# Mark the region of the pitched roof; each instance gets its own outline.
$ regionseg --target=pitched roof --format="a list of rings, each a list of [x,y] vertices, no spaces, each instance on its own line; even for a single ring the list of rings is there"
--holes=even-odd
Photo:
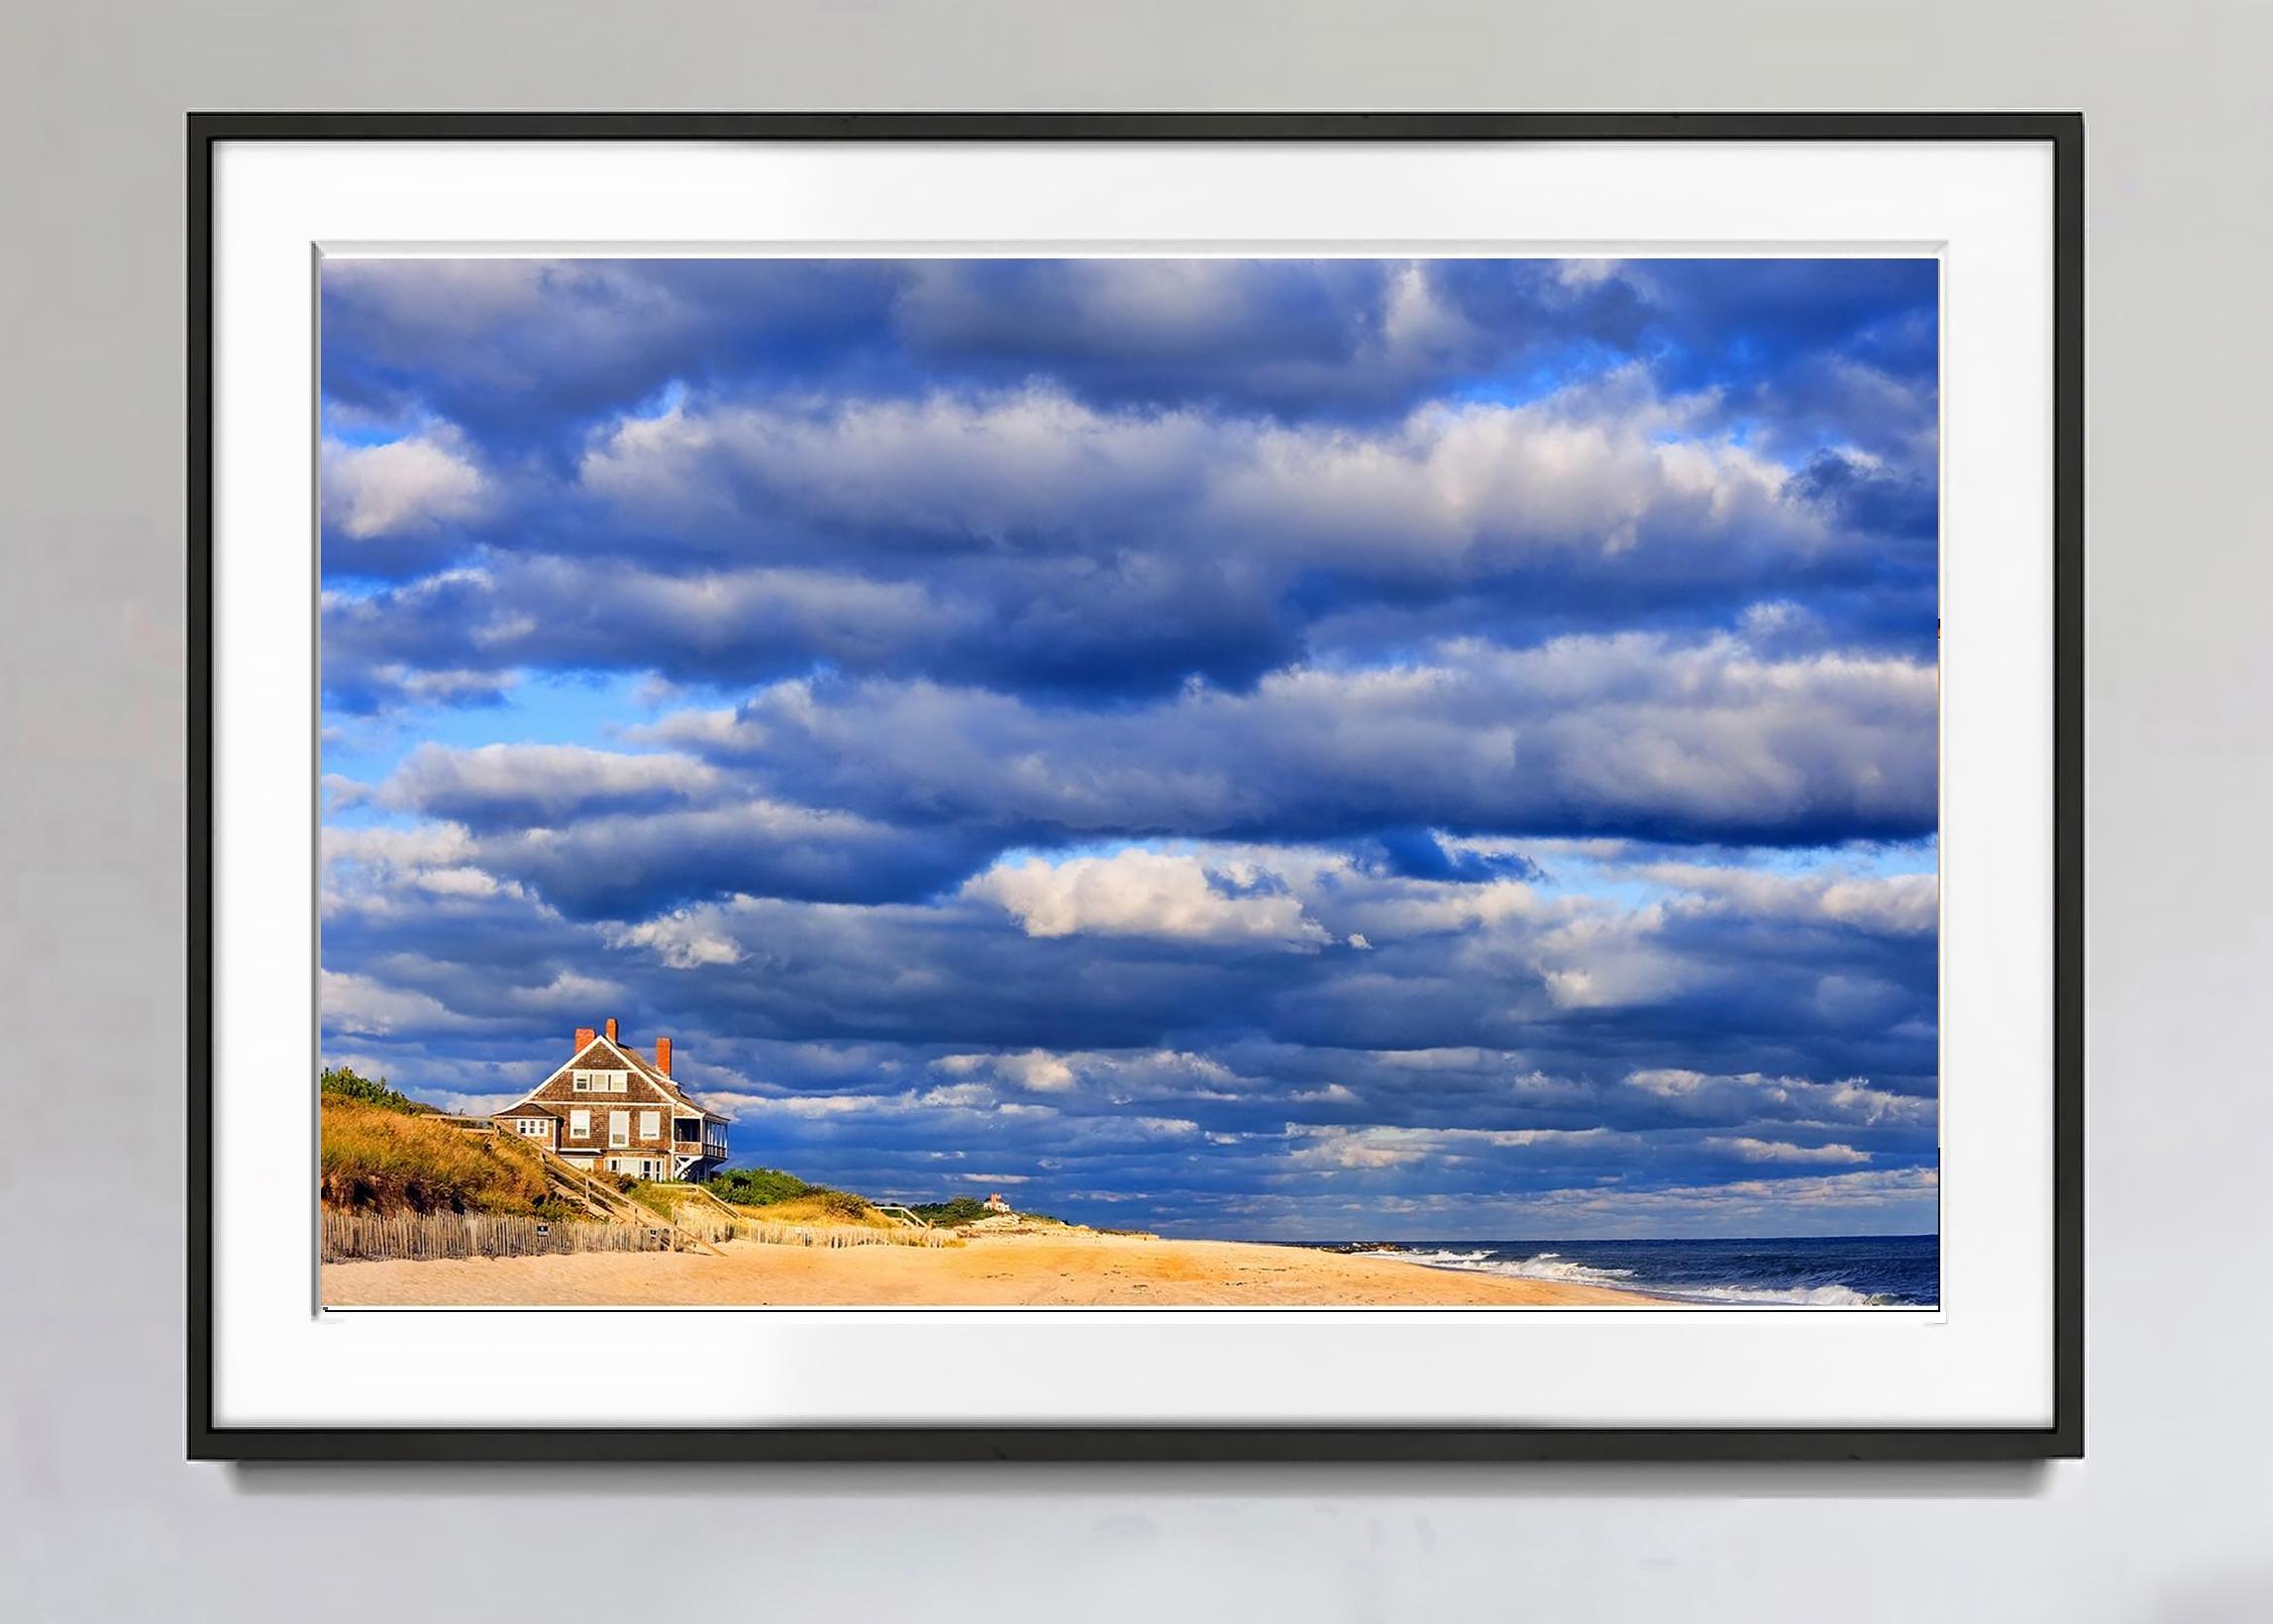
[[[630,1045],[618,1042],[614,1046],[619,1053],[632,1062],[639,1071],[662,1090],[675,1103],[683,1104],[690,1110],[701,1111],[705,1109],[683,1093],[672,1079],[657,1067],[654,1063]]]
[[[492,1117],[503,1118],[540,1117],[558,1118],[558,1113],[550,1108],[532,1101],[526,1101],[512,1107],[493,1113]]]
[[[618,1069],[627,1066],[673,1105],[712,1120],[726,1122],[732,1119],[695,1101],[635,1048],[597,1033],[592,1040],[531,1089],[521,1104],[491,1115],[497,1117],[526,1114],[532,1109],[547,1115],[559,1115],[558,1110],[534,1105],[534,1097],[562,1076],[575,1069]]]
[[[568,1069],[615,1069],[619,1061],[625,1062],[675,1105],[683,1106],[686,1110],[724,1121],[729,1120],[720,1113],[710,1110],[687,1095],[674,1080],[658,1069],[654,1063],[629,1044],[597,1034],[592,1041],[547,1078],[547,1083]]]

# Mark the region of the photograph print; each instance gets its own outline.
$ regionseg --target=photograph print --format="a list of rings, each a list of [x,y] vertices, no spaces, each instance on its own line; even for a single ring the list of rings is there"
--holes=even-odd
[[[1938,1304],[1939,261],[1915,257],[403,257],[320,262],[320,1300],[327,1306],[1422,1307],[1897,1312]]]

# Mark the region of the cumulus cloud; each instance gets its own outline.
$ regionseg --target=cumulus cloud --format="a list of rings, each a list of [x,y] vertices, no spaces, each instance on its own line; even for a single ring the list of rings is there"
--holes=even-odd
[[[1006,1053],[952,1053],[930,1060],[929,1069],[954,1077],[989,1077],[1027,1091],[1062,1093],[1085,1087],[1099,1100],[1118,1107],[1137,1099],[1240,1099],[1249,1083],[1220,1062],[1207,1055],[1171,1049],[1054,1052],[1038,1048]],[[931,1092],[939,1096],[969,1090],[975,1098],[993,1099],[995,1094],[984,1083],[957,1083]]]
[[[704,928],[695,915],[683,909],[661,917],[631,925],[608,925],[604,934],[612,947],[651,950],[671,968],[686,970],[740,964],[745,956],[744,948],[730,937]]]
[[[429,435],[359,447],[327,439],[321,448],[320,478],[327,529],[358,543],[467,519],[479,513],[486,484],[480,471],[452,442],[455,437]]]
[[[1663,398],[1637,372],[1520,405],[1467,401],[1365,427],[1223,417],[1204,407],[1106,409],[1048,390],[834,402],[726,400],[619,418],[581,451],[572,481],[543,475],[496,511],[491,546],[380,597],[329,605],[327,640],[346,691],[362,671],[474,652],[500,665],[655,669],[673,679],[758,682],[822,659],[850,671],[937,675],[989,686],[1169,691],[1191,674],[1240,687],[1308,651],[1346,657],[1435,631],[1534,635],[1575,626],[1723,623],[1807,589],[1815,601],[1779,634],[1791,644],[1805,627],[1931,648],[1931,552],[1886,547],[1879,507],[1829,499],[1824,474],[1800,477],[1732,437],[1694,434],[1706,397]],[[542,544],[525,541],[531,509],[545,514]]]
[[[1598,1146],[1610,1137],[1609,1130],[1600,1127],[1580,1129],[1534,1128],[1503,1130],[1379,1126],[1348,1127],[1291,1126],[1290,1135],[1303,1141],[1287,1159],[1295,1167],[1364,1171],[1410,1167],[1434,1160],[1472,1155],[1486,1151],[1523,1151],[1538,1147]]]
[[[465,1018],[441,1000],[422,992],[386,984],[369,976],[327,969],[320,974],[320,997],[328,1025],[340,1033],[365,1038],[385,1036],[406,1027],[424,1030],[444,1030],[466,1024]]]
[[[324,1053],[443,1104],[512,1098],[596,1019],[672,1034],[687,1086],[736,1117],[741,1156],[884,1198],[1015,1182],[1036,1210],[1220,1234],[1768,1233],[1932,1227],[1937,1119],[1936,270],[1931,260],[329,260],[323,271]]]
[[[1862,874],[1835,871],[1811,874],[1789,874],[1686,863],[1661,863],[1637,866],[1638,874],[1691,893],[1691,908],[1740,913],[1746,916],[1821,922],[1902,935],[1933,933],[1938,924],[1939,882],[1935,873]]]
[[[1211,872],[1192,857],[1129,850],[1106,857],[1074,858],[1055,863],[1039,858],[990,869],[965,885],[965,895],[998,902],[1033,937],[1060,937],[1084,933],[1156,937],[1225,945],[1257,945],[1312,951],[1330,940],[1323,928],[1305,915],[1299,902],[1282,891],[1237,889],[1243,880],[1252,885],[1256,870]]]
[[[1829,655],[1769,660],[1730,636],[1690,641],[1632,634],[1560,640],[1519,652],[1456,642],[1408,664],[1347,672],[1300,668],[1273,674],[1247,694],[1193,685],[1164,703],[1092,713],[924,682],[791,682],[756,694],[737,714],[751,761],[834,802],[893,820],[989,819],[1081,838],[1111,834],[1339,836],[1419,825],[1535,835],[1625,834],[1661,839],[1812,843],[1920,835],[1935,818],[1935,668],[1907,659]],[[722,758],[745,750],[737,737],[716,748]]]
[[[415,748],[374,794],[379,804],[476,828],[543,826],[575,817],[662,807],[714,796],[724,779],[715,768],[685,756],[625,754],[579,746],[499,744],[460,750],[425,743]]]
[[[996,1057],[993,1062],[993,1071],[1028,1089],[1049,1092],[1064,1092],[1076,1084],[1076,1072],[1063,1059],[1040,1050],[1030,1050],[1020,1054]]]

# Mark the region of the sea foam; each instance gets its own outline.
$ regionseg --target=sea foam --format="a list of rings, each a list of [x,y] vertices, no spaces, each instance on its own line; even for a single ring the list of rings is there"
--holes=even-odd
[[[1428,1267],[1555,1281],[1619,1287],[1670,1300],[1705,1304],[1839,1307],[1882,1305],[1891,1299],[1863,1293],[1841,1284],[1782,1287],[1730,1284],[1677,1285],[1635,1281],[1633,1269],[1590,1267],[1548,1251],[1520,1260],[1498,1257],[1486,1250],[1458,1252],[1446,1249],[1424,1252],[1386,1248],[1380,1254]]]

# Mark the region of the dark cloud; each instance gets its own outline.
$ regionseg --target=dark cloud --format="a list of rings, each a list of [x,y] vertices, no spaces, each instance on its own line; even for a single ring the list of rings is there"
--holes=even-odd
[[[1938,534],[1938,497],[1934,480],[1917,471],[1889,472],[1834,453],[1822,453],[1792,476],[1792,488],[1804,499],[1826,510],[1841,528],[1868,535],[1909,540],[1929,540]]]
[[[1803,1177],[1832,1166],[1898,1167],[1932,1159],[1932,940],[1897,926],[1826,930],[1823,917],[1656,920],[1648,908],[1534,900],[1527,912],[1478,907],[1473,886],[1347,872],[1328,894],[1287,854],[1273,883],[1231,886],[1234,896],[1299,895],[1342,924],[1373,923],[1384,945],[1307,956],[1088,931],[1037,938],[985,903],[858,909],[752,900],[687,908],[631,926],[568,924],[522,893],[429,888],[466,854],[447,843],[403,861],[335,860],[326,949],[365,967],[355,984],[327,990],[331,1042],[448,1093],[518,1076],[600,1005],[638,1010],[675,1037],[693,1082],[733,1106],[760,1154],[871,1189],[944,1189],[941,1148],[1009,1155],[1042,1191],[1121,1181],[1130,1189],[1251,1186],[1261,1167],[1300,1188],[1376,1176],[1401,1188],[1545,1188],[1614,1170],[1640,1184],[1684,1184],[1729,1172]],[[1433,929],[1382,924],[1397,906],[1443,911]],[[1562,978],[1577,964],[1601,981],[1589,989]],[[1851,989],[1879,987],[1867,1012]],[[1836,1145],[1853,1161],[1809,1159]]]
[[[1012,1179],[1023,1203],[1084,1218],[1223,1233],[1425,1233],[1446,1219],[1678,1228],[1932,1221],[1936,1017],[1935,750],[1937,266],[1931,261],[531,260],[328,260],[324,273],[323,641],[327,806],[324,1050],[443,1101],[515,1093],[597,1017],[674,1036],[690,1081],[738,1113],[742,1156],[879,1194],[942,1194]]]
[[[1177,835],[1336,839],[1425,825],[1468,833],[1618,835],[1644,839],[1816,845],[1926,834],[1935,818],[1934,669],[1900,660],[1760,660],[1727,639],[1680,644],[1631,637],[1555,643],[1522,654],[1455,648],[1400,670],[1276,674],[1249,695],[1194,688],[1164,704],[1099,712],[931,685],[826,680],[772,689],[741,706],[731,723],[695,721],[687,747],[746,763],[783,791],[897,824],[999,821],[1019,844],[1041,830],[1068,839]]]

